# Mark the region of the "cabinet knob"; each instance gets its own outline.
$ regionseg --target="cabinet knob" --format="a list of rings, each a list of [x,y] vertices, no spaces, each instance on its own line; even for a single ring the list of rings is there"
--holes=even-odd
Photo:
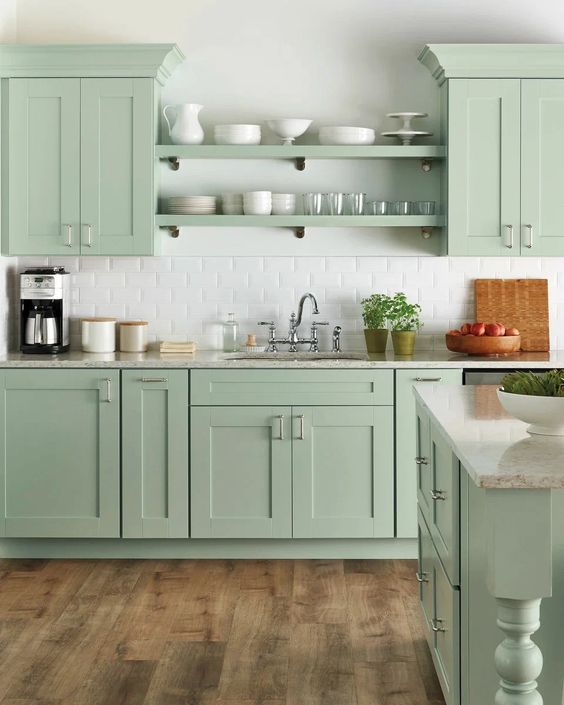
[[[436,618],[433,618],[431,624],[432,631],[436,633],[439,632],[445,632],[447,631],[445,627],[440,625],[444,625],[444,620]]]
[[[435,501],[445,501],[447,498],[445,492],[442,490],[434,490],[434,489],[430,491],[431,498]]]
[[[419,465],[428,465],[428,458],[421,456],[416,456],[415,459],[415,463]]]
[[[416,580],[420,583],[427,583],[429,582],[428,577],[427,578],[428,574],[427,572],[418,572],[414,575],[416,575]]]

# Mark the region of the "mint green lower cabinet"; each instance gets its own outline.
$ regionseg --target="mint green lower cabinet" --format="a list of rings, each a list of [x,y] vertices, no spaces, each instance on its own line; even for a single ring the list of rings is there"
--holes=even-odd
[[[418,530],[418,571],[416,577],[419,584],[419,596],[426,638],[430,648],[434,649],[434,633],[432,628],[433,624],[435,599],[435,562],[435,552],[430,533],[425,520],[421,513],[419,513]]]
[[[394,510],[393,406],[330,407],[292,407],[293,510],[294,538],[311,538],[394,537]]]
[[[142,370],[122,371],[122,530],[124,538],[187,538],[189,534],[189,477],[188,370]]]
[[[248,407],[191,407],[191,537],[196,538],[216,537],[221,538],[288,538],[292,536],[292,466],[291,407]]]
[[[120,403],[119,372],[112,370],[26,370],[5,370],[0,373],[1,404],[0,411],[0,535],[6,537],[120,537],[120,444],[119,437]]]
[[[462,384],[462,369],[402,369],[395,372],[395,414],[396,452],[396,529],[398,538],[414,538],[417,534],[417,495],[419,491],[419,502],[426,519],[430,521],[427,509],[430,505],[431,480],[429,459],[430,453],[429,427],[426,413],[421,417],[416,417],[416,405],[412,387],[416,384],[435,383]],[[415,456],[422,458],[420,465],[415,462]]]

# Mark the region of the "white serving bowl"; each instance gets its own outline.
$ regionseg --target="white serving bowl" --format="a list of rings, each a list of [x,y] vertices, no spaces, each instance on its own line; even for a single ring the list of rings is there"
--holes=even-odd
[[[216,144],[225,145],[231,144],[237,145],[248,144],[246,145],[260,144],[261,138],[261,129],[260,125],[216,125],[214,128],[214,137]]]
[[[371,128],[340,126],[327,126],[319,128],[319,142],[323,145],[370,145],[374,143],[375,139],[375,130]]]
[[[564,397],[552,397],[516,394],[505,392],[500,388],[497,392],[500,403],[509,414],[529,424],[527,431],[531,434],[564,436]]]
[[[303,134],[308,129],[312,122],[312,119],[284,118],[275,118],[266,121],[269,128],[281,139],[283,144],[291,145],[295,139]]]

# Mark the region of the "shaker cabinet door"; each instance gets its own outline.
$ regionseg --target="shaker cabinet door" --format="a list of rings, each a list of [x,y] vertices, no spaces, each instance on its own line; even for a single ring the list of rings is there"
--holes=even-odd
[[[187,538],[189,534],[189,522],[188,397],[188,370],[145,370],[122,370],[122,482],[123,538]]]
[[[119,498],[120,494],[119,393],[119,372],[114,370],[27,370],[5,370],[0,375],[0,535],[8,537],[120,537]]]
[[[393,406],[332,407],[315,406],[311,407],[292,407],[294,538],[325,538],[394,537],[394,499]]]
[[[564,200],[562,196],[562,166],[564,162],[564,80],[556,79],[522,81],[522,145],[521,200],[521,254],[532,256],[564,256]]]
[[[2,191],[9,194],[2,205],[7,209],[3,219],[3,253],[13,255],[63,255],[78,254],[80,250],[80,79],[62,78],[44,78],[40,79],[9,79],[8,84],[8,134],[5,142],[7,151],[7,177]]]
[[[520,254],[520,159],[521,139],[520,116],[520,81],[516,79],[450,79],[448,85],[449,122],[448,127],[448,255],[507,256]]]
[[[81,242],[83,255],[153,255],[154,215],[155,209],[153,179],[154,165],[154,83],[152,79],[142,78],[133,79],[110,78],[106,79],[83,79],[81,101]]]
[[[292,493],[290,419],[291,410],[287,407],[191,407],[191,537],[196,538],[210,537],[223,538],[289,538],[292,534]]]

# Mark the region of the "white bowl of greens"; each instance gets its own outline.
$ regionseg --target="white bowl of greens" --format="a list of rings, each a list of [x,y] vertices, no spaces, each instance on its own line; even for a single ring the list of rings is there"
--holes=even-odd
[[[529,424],[527,431],[532,434],[559,436],[564,436],[564,370],[551,370],[542,374],[537,374],[530,372],[514,372],[507,375],[502,379],[502,386],[497,392],[500,403],[509,414]]]

